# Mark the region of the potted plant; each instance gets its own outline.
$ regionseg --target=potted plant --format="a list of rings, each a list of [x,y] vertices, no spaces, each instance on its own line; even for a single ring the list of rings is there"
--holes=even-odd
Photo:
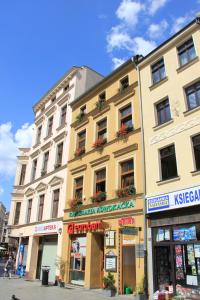
[[[126,137],[126,136],[129,132],[133,130],[133,126],[128,126],[124,124],[122,124],[122,125],[118,131],[117,130],[116,136],[119,137]]]
[[[82,121],[85,115],[85,113],[81,111],[76,117],[76,121],[79,123]]]
[[[91,198],[92,202],[100,202],[106,200],[106,195],[107,197],[106,192],[98,191],[98,192],[94,194]]]
[[[58,284],[59,286],[64,288],[65,286],[65,282],[64,282],[66,271],[67,265],[67,261],[61,258],[62,257],[57,257],[55,264],[56,267],[59,271],[60,275],[58,278]]]
[[[131,185],[125,188],[118,189],[116,190],[116,194],[118,198],[122,198],[134,195],[136,194],[136,190],[134,185]]]
[[[81,148],[77,148],[74,154],[76,156],[74,157],[79,157],[83,154],[85,153],[85,148],[83,147]]]
[[[107,141],[107,139],[105,138],[100,138],[96,139],[96,140],[93,144],[93,148],[96,148],[94,149],[102,147]]]
[[[70,200],[69,203],[70,207],[73,208],[77,208],[82,205],[82,199],[80,199],[74,198]]]
[[[105,101],[97,101],[96,104],[97,111],[98,110],[100,111],[104,109],[105,105]]]
[[[112,297],[115,296],[116,292],[115,282],[114,275],[109,272],[108,271],[108,275],[103,277],[104,293],[105,291],[106,296]]]

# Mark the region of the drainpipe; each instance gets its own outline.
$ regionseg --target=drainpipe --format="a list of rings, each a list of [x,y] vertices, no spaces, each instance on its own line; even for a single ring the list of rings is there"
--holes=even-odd
[[[144,234],[144,288],[145,298],[148,299],[148,265],[147,246],[147,228],[146,209],[146,175],[145,168],[146,164],[145,159],[144,135],[143,119],[142,110],[142,100],[141,89],[140,70],[138,64],[140,60],[140,56],[136,55],[136,56],[131,58],[133,63],[136,68],[138,76],[138,85],[139,99],[140,113],[141,133],[141,138],[142,136],[141,142],[142,160],[142,164],[143,192],[143,197],[142,195],[144,205],[143,206],[143,214]]]

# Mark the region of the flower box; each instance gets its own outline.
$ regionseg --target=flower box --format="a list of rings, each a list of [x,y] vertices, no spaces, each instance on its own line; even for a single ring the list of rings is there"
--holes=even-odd
[[[76,156],[74,157],[79,157],[83,154],[85,153],[85,148],[77,148],[74,154]]]
[[[82,122],[83,118],[84,120],[85,114],[86,113],[81,112],[76,116],[76,120],[78,123]]]
[[[102,192],[100,191],[96,193],[91,197],[92,202],[100,202],[106,200],[106,195],[107,197],[106,192]]]
[[[136,190],[134,186],[135,185],[130,185],[129,187],[123,188],[116,190],[116,196],[117,194],[118,198],[122,198],[127,197],[133,195],[137,194],[136,193]]]
[[[95,149],[103,146],[107,141],[107,139],[106,138],[102,139],[104,138],[100,138],[96,140],[93,144],[93,148],[95,148]]]
[[[129,132],[133,130],[133,126],[122,125],[120,129],[117,131],[116,136],[119,137],[125,137]]]
[[[82,205],[82,199],[77,199],[73,198],[75,199],[71,199],[69,202],[70,207],[72,208],[76,208]]]
[[[97,111],[98,110],[100,111],[103,110],[106,104],[105,101],[97,101],[96,104]]]

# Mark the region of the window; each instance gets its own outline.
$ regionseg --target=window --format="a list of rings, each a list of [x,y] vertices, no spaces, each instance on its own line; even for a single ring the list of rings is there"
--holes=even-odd
[[[152,76],[153,84],[154,84],[160,81],[166,77],[165,71],[164,60],[163,58],[161,59],[157,62],[151,66]]]
[[[58,189],[56,190],[54,190],[53,193],[53,205],[52,214],[52,218],[57,218],[58,214],[59,198],[60,190]]]
[[[173,145],[171,145],[167,147],[160,150],[161,169],[162,179],[162,180],[166,180],[177,176],[177,169],[175,151],[175,146]]]
[[[102,103],[104,103],[106,99],[106,93],[104,92],[100,94],[99,95],[98,101]]]
[[[69,84],[67,84],[64,88],[64,92],[65,92],[69,90]]]
[[[43,214],[44,202],[44,195],[45,194],[39,196],[39,202],[38,217],[38,221],[42,221]]]
[[[177,48],[178,52],[179,59],[180,65],[181,66],[182,66],[186,64],[194,58],[195,58],[196,55],[194,46],[193,39],[191,38],[183,44]]]
[[[56,167],[60,167],[62,165],[62,161],[63,149],[63,142],[61,143],[57,146],[57,154],[56,163]]]
[[[38,126],[37,133],[36,144],[39,144],[40,143],[42,128],[42,126],[40,126],[39,128]]]
[[[187,88],[186,88],[185,92],[186,90],[187,103],[189,111],[190,110],[195,108],[199,106],[200,106],[200,82],[198,82],[192,85]]]
[[[48,125],[47,136],[53,135],[52,134],[53,124],[53,116],[49,118],[48,121]]]
[[[95,172],[95,188],[96,192],[105,192],[106,190],[106,169],[101,169],[103,170],[99,170]]]
[[[124,76],[124,78],[120,80],[120,91],[122,91],[126,89],[129,85],[129,79],[127,75],[125,78]]]
[[[23,164],[21,167],[21,171],[19,185],[23,185],[24,183],[26,171],[26,164]]]
[[[194,156],[195,162],[196,170],[200,170],[200,134],[197,135],[192,138],[194,152]]]
[[[78,200],[81,200],[82,202],[83,192],[83,175],[82,177],[76,178],[74,184],[74,198]]]
[[[66,120],[67,106],[66,104],[63,108],[62,106],[61,112],[61,116],[60,123],[61,127],[63,125],[65,125]]]
[[[132,108],[130,103],[129,105],[121,109],[120,109],[119,113],[120,111],[120,127],[124,126],[123,125],[128,127],[132,127],[133,126],[132,121]]]
[[[49,155],[49,151],[48,151],[45,153],[44,154],[43,164],[42,175],[46,174],[47,170]]]
[[[17,202],[16,205],[15,211],[14,224],[15,225],[19,224],[19,220],[21,207],[21,202]]]
[[[83,117],[86,113],[86,105],[84,105],[84,106],[80,108],[80,113]]]
[[[27,223],[30,223],[31,214],[32,206],[32,199],[29,199],[28,201],[27,216]]]
[[[168,98],[164,100],[165,101],[160,102],[156,105],[157,117],[157,124],[159,125],[164,123],[170,120],[171,118],[170,107],[169,103],[169,99]]]
[[[97,138],[99,139],[103,139],[103,140],[107,138],[107,119],[104,119],[97,123]]]
[[[121,188],[126,188],[132,185],[134,185],[134,164],[133,159],[132,159],[125,161],[120,164],[121,170]]]
[[[77,149],[85,149],[86,135],[86,130],[83,131],[79,133],[78,134]]]
[[[36,158],[33,162],[32,169],[32,175],[31,179],[32,181],[35,180],[37,165],[37,160]]]
[[[56,96],[51,99],[51,103],[54,103],[56,100]]]

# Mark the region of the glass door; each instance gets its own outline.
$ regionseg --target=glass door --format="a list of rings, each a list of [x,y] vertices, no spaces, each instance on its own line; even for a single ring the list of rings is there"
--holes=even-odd
[[[154,262],[155,268],[155,272],[157,275],[155,279],[156,281],[155,283],[157,291],[159,288],[160,290],[165,289],[165,286],[168,286],[172,280],[172,274],[171,259],[170,246],[166,246],[162,245],[164,246],[157,246],[155,247]]]

